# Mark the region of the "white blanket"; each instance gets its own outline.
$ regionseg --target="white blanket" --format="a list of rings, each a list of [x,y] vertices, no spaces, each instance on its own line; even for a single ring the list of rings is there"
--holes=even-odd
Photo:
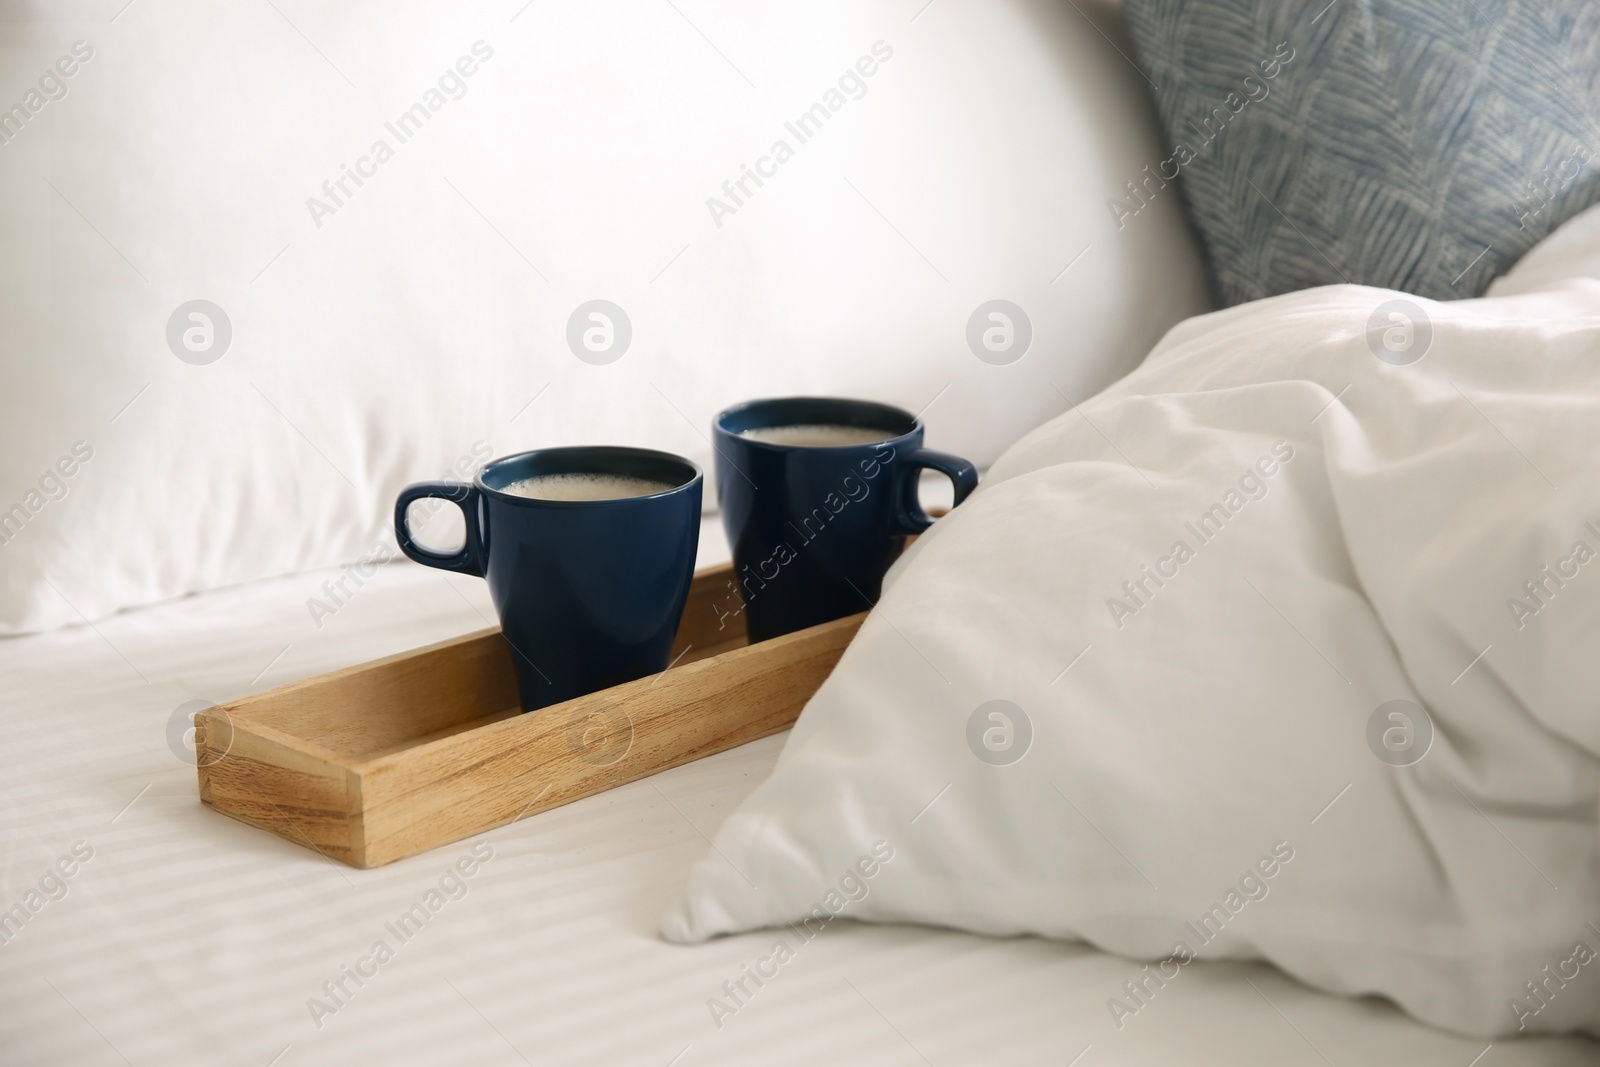
[[[1557,234],[1485,298],[1444,304],[1351,285],[1301,292],[1193,319],[1174,329],[1137,372],[1021,440],[997,464],[981,489],[900,562],[860,636],[801,718],[773,776],[727,822],[662,929],[677,940],[832,914],[1085,940],[1152,963],[1104,1005],[1109,1027],[1131,1028],[1194,958],[1265,958],[1324,990],[1387,996],[1424,1021],[1479,1036],[1600,1029],[1600,654],[1600,280],[1600,214],[1591,211]],[[880,840],[895,851],[869,878],[840,879]]]

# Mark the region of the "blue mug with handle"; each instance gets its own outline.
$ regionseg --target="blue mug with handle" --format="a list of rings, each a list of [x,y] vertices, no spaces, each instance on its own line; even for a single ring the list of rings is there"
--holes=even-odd
[[[947,475],[954,484],[954,503],[959,505],[979,483],[977,469],[965,459],[922,447],[925,426],[914,415],[894,406],[859,400],[797,397],[751,401],[723,410],[713,422],[717,494],[751,641],[759,641],[866,610],[877,601],[885,572],[903,550],[907,536],[927,530],[934,521],[918,504],[919,473],[928,468]]]
[[[564,447],[525,452],[487,462],[472,482],[426,481],[405,487],[395,502],[394,525],[399,547],[410,559],[428,566],[486,578],[516,669],[523,710],[531,711],[666,669],[693,575],[700,527],[703,475],[696,463],[668,453],[628,447]],[[466,538],[460,551],[435,553],[415,543],[406,519],[409,505],[430,497],[456,503],[465,518]]]

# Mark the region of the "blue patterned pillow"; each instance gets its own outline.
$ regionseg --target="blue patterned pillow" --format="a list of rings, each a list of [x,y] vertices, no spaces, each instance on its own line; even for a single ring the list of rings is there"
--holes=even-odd
[[[1438,299],[1473,297],[1559,224],[1600,198],[1600,4],[1593,0],[1332,0],[1124,0],[1139,67],[1154,87],[1171,154],[1134,175],[1109,208],[1121,227],[1135,226],[1144,205],[1181,188],[1205,247],[1217,297],[1224,305],[1339,281],[1394,288]]]

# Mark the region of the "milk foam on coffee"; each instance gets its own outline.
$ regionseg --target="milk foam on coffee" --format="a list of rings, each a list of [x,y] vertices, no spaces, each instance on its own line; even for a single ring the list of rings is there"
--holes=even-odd
[[[831,424],[795,424],[782,426],[760,427],[742,431],[741,436],[754,440],[772,444],[802,447],[834,447],[866,444],[892,439],[900,434],[876,428]]]
[[[534,499],[564,501],[594,501],[638,497],[664,492],[674,488],[674,484],[632,476],[603,473],[580,472],[548,474],[519,480],[506,485],[502,491],[511,494]]]

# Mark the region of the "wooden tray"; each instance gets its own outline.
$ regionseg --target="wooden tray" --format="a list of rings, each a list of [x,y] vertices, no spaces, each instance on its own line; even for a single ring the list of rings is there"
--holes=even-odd
[[[490,629],[285,686],[200,713],[195,720],[200,800],[215,810],[356,867],[373,868],[785,729],[827,676],[865,616],[853,616],[750,646],[733,587],[730,565],[697,573],[676,638],[674,666],[659,674],[522,715],[512,663],[498,629]]]

